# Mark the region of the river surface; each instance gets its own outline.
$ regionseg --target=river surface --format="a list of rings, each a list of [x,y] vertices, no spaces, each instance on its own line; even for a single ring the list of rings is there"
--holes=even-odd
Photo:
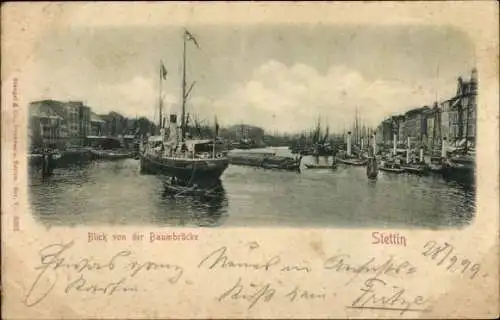
[[[217,196],[206,198],[180,195],[174,196],[166,191],[163,180],[156,176],[139,174],[139,160],[127,159],[118,161],[96,162],[72,168],[56,169],[53,176],[44,180],[32,176],[30,183],[30,195],[33,214],[37,220],[47,226],[128,225],[224,227],[283,227],[402,228],[433,229],[466,227],[473,219],[475,214],[475,192],[473,188],[461,185],[437,175],[421,176],[380,172],[376,181],[368,181],[364,167],[353,167],[339,164],[337,169],[304,169],[299,172],[278,171],[230,165],[221,178],[222,190]],[[306,156],[301,163],[314,163],[316,159]],[[289,152],[283,149],[274,149],[281,153]],[[332,161],[320,157],[319,162]]]

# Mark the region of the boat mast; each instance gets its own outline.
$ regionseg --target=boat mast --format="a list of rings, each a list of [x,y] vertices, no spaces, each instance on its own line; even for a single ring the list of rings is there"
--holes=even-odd
[[[159,85],[159,126],[160,132],[163,127],[163,123],[162,104],[162,82],[163,78],[162,73],[162,65],[160,60],[159,73],[159,80],[160,78]]]
[[[468,151],[468,133],[469,121],[470,107],[469,109],[470,104],[471,96],[469,92],[466,94],[467,102],[465,110],[466,114],[465,133],[465,139],[464,152],[467,153]],[[469,83],[468,87],[469,91],[471,89]]]
[[[183,64],[182,85],[182,105],[181,126],[181,133],[182,141],[186,140],[185,139],[185,114],[186,92],[186,42],[187,32],[185,31],[183,35]]]

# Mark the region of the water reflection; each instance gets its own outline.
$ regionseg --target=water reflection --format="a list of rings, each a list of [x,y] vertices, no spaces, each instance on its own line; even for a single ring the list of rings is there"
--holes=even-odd
[[[149,225],[169,227],[181,226],[192,227],[258,227],[281,226],[303,227],[432,228],[464,227],[469,224],[475,216],[475,189],[438,175],[422,176],[379,172],[377,180],[368,180],[364,167],[353,167],[340,164],[336,170],[326,169],[305,169],[301,173],[276,170],[264,170],[250,167],[230,166],[219,181],[188,190],[173,188],[158,176],[140,174],[139,161],[129,159],[111,162],[94,162],[68,168],[58,168],[51,177],[44,179],[31,178],[30,199],[33,215],[46,226],[111,225]],[[303,164],[314,163],[315,158],[305,157]],[[332,160],[320,158],[320,162]]]
[[[97,162],[75,165],[65,168],[58,168],[53,175],[45,178],[35,175],[31,175],[30,188],[30,200],[33,213],[37,219],[48,226],[57,225],[94,225],[107,224],[111,225],[152,224],[170,226],[191,226],[210,227],[222,225],[227,214],[228,201],[225,190],[220,180],[196,188],[196,192],[181,192],[170,187],[160,177],[140,175],[139,164],[136,160],[128,159],[123,161],[103,162]]]

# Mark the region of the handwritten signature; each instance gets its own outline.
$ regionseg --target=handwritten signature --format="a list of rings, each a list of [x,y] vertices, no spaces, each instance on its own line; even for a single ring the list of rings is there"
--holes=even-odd
[[[407,289],[392,285],[389,283],[376,277],[366,280],[363,287],[359,290],[362,292],[347,308],[352,309],[366,309],[379,310],[400,311],[400,315],[402,315],[406,312],[410,311],[417,312],[426,312],[431,311],[423,306],[429,302],[424,296],[409,296]],[[385,293],[380,293],[383,289]]]
[[[29,287],[23,302],[26,306],[31,307],[36,305],[45,299],[55,288],[61,277],[61,273],[65,271],[70,275],[64,290],[67,295],[73,292],[84,292],[92,294],[99,294],[110,296],[119,292],[134,292],[138,291],[137,285],[130,283],[142,273],[153,271],[168,271],[172,273],[167,279],[172,285],[177,283],[184,273],[183,268],[178,265],[151,261],[139,261],[134,258],[132,251],[124,250],[120,251],[103,261],[99,261],[91,257],[76,258],[69,255],[75,243],[71,241],[66,243],[53,243],[39,250],[40,264],[34,268],[39,272]],[[117,279],[93,282],[89,278],[92,273],[106,274]]]

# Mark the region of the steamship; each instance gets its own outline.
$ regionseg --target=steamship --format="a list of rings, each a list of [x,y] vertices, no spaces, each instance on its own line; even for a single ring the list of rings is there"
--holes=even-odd
[[[193,139],[186,137],[187,126],[186,119],[186,101],[195,82],[186,91],[186,41],[192,41],[198,48],[198,43],[191,33],[185,30],[184,37],[182,93],[182,113],[179,127],[176,114],[171,114],[169,120],[169,128],[165,128],[162,113],[161,82],[165,73],[163,65],[160,66],[160,97],[159,101],[160,123],[160,135],[148,137],[147,141],[141,145],[140,160],[141,173],[153,174],[171,177],[176,183],[188,185],[207,180],[218,180],[228,166],[227,147],[218,137],[218,125],[215,123],[215,134],[213,139]]]

